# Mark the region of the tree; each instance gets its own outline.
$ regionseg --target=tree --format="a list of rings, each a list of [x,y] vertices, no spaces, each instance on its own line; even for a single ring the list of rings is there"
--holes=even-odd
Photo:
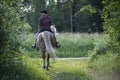
[[[48,0],[50,4],[47,4],[47,9],[49,13],[52,18],[53,22],[56,26],[58,30],[58,31],[77,32],[103,32],[102,23],[103,19],[101,18],[101,14],[100,16],[103,7],[101,3],[101,0],[96,1],[94,0],[57,0],[57,2],[54,0]],[[47,0],[26,0],[24,1],[28,1],[27,4],[30,2],[31,9],[27,12],[28,19],[27,17],[29,23],[32,27],[34,32],[36,32],[38,24],[39,12],[41,9],[46,8],[46,2]]]
[[[52,16],[54,23],[56,26],[59,32],[60,31],[70,31],[70,16],[69,12],[70,12],[69,8],[68,3],[67,4],[65,0],[65,2],[61,2],[61,0],[58,0],[57,3],[56,2],[54,8],[52,7],[49,7],[49,11],[53,13],[49,15],[53,15]],[[51,6],[51,4],[49,5]],[[55,12],[54,13],[54,11],[55,11]]]
[[[114,52],[115,50],[115,52],[119,51],[120,51],[119,47],[120,49],[120,23],[119,25],[120,19],[120,1],[118,0],[115,1],[111,0],[105,0],[103,1],[104,7],[102,16],[104,20],[104,23],[103,24],[106,34],[108,34],[106,41],[109,48],[111,50]],[[120,53],[120,52],[117,52],[119,53]]]
[[[101,0],[96,0],[98,1],[94,0],[80,0],[79,2],[77,1],[76,0],[74,5],[76,5],[74,6],[77,7],[76,3],[77,4],[81,7],[78,8],[81,10],[76,11],[77,17],[75,16],[77,22],[77,20],[78,16],[80,21],[77,23],[79,23],[79,27],[76,27],[81,30],[79,31],[88,32],[103,32],[102,23],[103,21],[101,17],[101,12],[103,7],[102,4]]]
[[[46,0],[24,0],[24,6],[28,5],[26,6],[31,9],[28,9],[30,10],[25,11],[28,23],[32,26],[32,30],[33,32],[37,32],[38,26],[38,22],[40,15],[40,10],[46,9]]]
[[[37,31],[38,27],[38,22],[40,14],[40,10],[42,10],[46,8],[46,4],[45,0],[35,0],[34,2],[35,8],[35,12],[33,14],[34,16],[33,21],[33,25],[32,26],[34,31]]]

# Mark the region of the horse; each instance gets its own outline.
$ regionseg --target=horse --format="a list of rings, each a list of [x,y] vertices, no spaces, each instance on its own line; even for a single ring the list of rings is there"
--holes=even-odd
[[[55,62],[56,57],[54,49],[56,44],[55,42],[54,35],[54,34],[48,31],[44,31],[40,33],[39,32],[37,39],[37,48],[39,49],[42,56],[43,62],[43,68],[47,70],[49,70],[48,66],[49,68],[50,65],[50,61],[49,63],[50,56]],[[47,61],[46,58],[46,54],[45,54],[47,51]],[[47,63],[46,64],[46,62],[47,62]]]

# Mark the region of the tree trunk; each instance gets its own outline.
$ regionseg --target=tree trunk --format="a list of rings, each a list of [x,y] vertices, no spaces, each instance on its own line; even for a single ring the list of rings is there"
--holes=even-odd
[[[70,0],[70,22],[71,32],[73,32],[73,24],[72,21],[73,23],[72,11],[72,1]]]

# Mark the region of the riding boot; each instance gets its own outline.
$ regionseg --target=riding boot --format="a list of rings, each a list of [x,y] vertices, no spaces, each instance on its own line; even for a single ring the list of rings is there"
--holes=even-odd
[[[57,41],[56,44],[56,48],[60,48],[61,46]]]
[[[36,46],[36,45],[38,33],[36,35],[34,45],[33,43],[32,48],[34,48],[35,50]]]
[[[54,34],[54,38],[56,43],[56,48],[60,48],[61,46],[58,42]]]
[[[36,37],[34,44],[33,43],[32,48],[36,49],[34,48],[36,48],[36,43],[37,39]]]
[[[32,46],[32,48],[34,48],[35,50],[36,46],[37,39],[36,37],[35,42]]]
[[[33,43],[32,48],[36,48],[36,44],[34,44]]]

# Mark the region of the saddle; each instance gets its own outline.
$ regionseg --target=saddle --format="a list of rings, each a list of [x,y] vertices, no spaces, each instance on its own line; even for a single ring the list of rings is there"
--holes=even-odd
[[[49,32],[51,33],[50,38],[51,44],[54,49],[56,46],[56,42],[55,37],[53,33],[54,32],[48,31]],[[44,41],[42,37],[42,32],[44,32],[48,30],[43,30],[45,31],[41,31],[39,34],[39,39],[40,37],[39,41],[40,43],[38,44],[44,45]]]

